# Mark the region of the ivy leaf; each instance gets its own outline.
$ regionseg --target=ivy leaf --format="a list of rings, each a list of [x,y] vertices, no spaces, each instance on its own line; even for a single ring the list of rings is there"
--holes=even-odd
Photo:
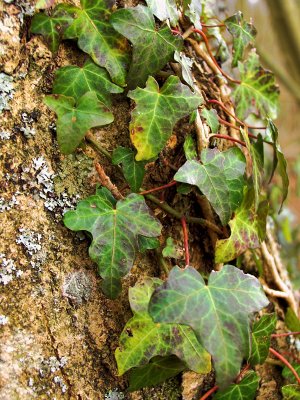
[[[62,38],[65,28],[72,22],[73,18],[62,10],[61,6],[57,6],[54,10],[51,16],[49,16],[44,13],[39,13],[34,15],[31,25],[30,29],[32,33],[36,34],[40,34],[44,36],[47,43],[51,51],[54,53],[58,50],[59,44]]]
[[[72,230],[77,231],[83,230],[89,232],[92,236],[92,242],[89,249],[89,254],[92,260],[97,263],[100,276],[104,279],[105,293],[112,298],[116,297],[120,288],[120,279],[129,272],[133,264],[138,248],[138,235],[149,237],[156,237],[160,235],[161,229],[161,225],[159,221],[152,216],[142,196],[132,193],[124,199],[117,202],[106,188],[97,189],[95,196],[91,196],[86,199],[79,202],[75,211],[68,211],[64,216],[64,222],[67,227]]]
[[[136,161],[134,152],[131,149],[123,147],[119,147],[114,150],[112,158],[112,162],[114,165],[121,164],[126,181],[129,183],[130,187],[133,192],[138,192],[142,184],[145,172],[145,162],[141,161]]]
[[[259,247],[260,242],[265,238],[266,220],[268,212],[268,205],[267,201],[262,201],[259,205],[257,212],[253,204],[254,196],[253,190],[246,190],[244,196],[242,205],[236,210],[234,218],[229,223],[231,230],[231,234],[229,238],[216,241],[215,262],[217,263],[221,263],[230,261],[236,258],[248,249],[253,249]]]
[[[286,385],[281,388],[284,400],[299,400],[300,396],[300,386],[297,384],[293,384],[289,385]]]
[[[156,289],[150,301],[149,312],[155,322],[164,323],[176,323],[188,325],[193,329],[204,348],[212,355],[217,378],[217,385],[224,387],[232,381],[239,372],[242,360],[249,355],[249,314],[265,307],[269,302],[264,293],[258,280],[251,275],[245,274],[240,270],[230,265],[225,265],[220,272],[212,271],[207,286],[199,273],[191,266],[181,269],[175,266],[171,271],[167,281]]]
[[[190,134],[188,134],[185,139],[183,149],[184,147],[184,150],[185,156],[187,160],[194,160],[198,158],[197,154],[196,145],[194,140]]]
[[[232,67],[236,67],[238,65],[238,61],[242,60],[243,58],[244,51],[247,45],[253,42],[257,33],[255,28],[252,23],[248,23],[243,20],[243,13],[239,11],[237,13],[230,17],[225,20],[224,22],[228,30],[233,37],[233,52]]]
[[[266,135],[271,136],[273,144],[274,154],[273,165],[272,172],[270,180],[271,180],[275,171],[278,166],[278,172],[281,178],[282,184],[282,197],[281,206],[279,212],[281,211],[284,202],[288,194],[289,182],[289,178],[287,172],[287,162],[283,154],[280,146],[278,142],[278,130],[277,128],[271,119],[268,119],[268,123]]]
[[[251,111],[251,104],[254,104],[256,109],[264,116],[268,115],[275,120],[278,112],[278,103],[279,93],[278,86],[276,86],[275,81],[274,74],[269,71],[263,69],[260,65],[258,56],[255,51],[251,51],[247,61],[243,63],[239,62],[238,67],[240,72],[241,84],[236,86],[233,95],[236,105],[236,111],[237,115],[240,119],[244,119]]]
[[[242,193],[245,182],[243,177],[246,165],[244,156],[241,150],[235,146],[226,151],[221,152],[217,149],[204,149],[201,153],[202,164],[194,160],[188,160],[178,171],[174,177],[175,181],[196,185],[207,198],[218,215],[223,225],[226,225],[230,219],[233,211],[238,207],[242,200],[243,193]]]
[[[129,289],[129,298],[131,307],[134,315],[127,323],[120,337],[120,346],[115,353],[119,374],[121,375],[131,368],[147,364],[153,357],[175,355],[184,362],[187,367],[196,372],[201,373],[207,373],[211,370],[210,355],[203,348],[198,341],[192,329],[186,326],[174,323],[170,324],[155,324],[148,313],[148,307],[151,296],[156,288],[160,286],[163,282],[156,278],[149,278],[143,282]],[[144,381],[144,385],[149,384]]]
[[[251,400],[255,399],[256,392],[258,388],[260,377],[253,371],[249,371],[244,377],[240,383],[236,384],[231,384],[226,390],[220,391],[214,396],[214,400]]]
[[[147,160],[156,157],[163,148],[170,137],[174,126],[177,121],[190,113],[199,106],[202,101],[202,97],[193,93],[188,87],[180,82],[179,78],[175,76],[171,76],[167,79],[162,88],[159,88],[158,84],[154,78],[150,76],[147,81],[145,89],[138,88],[128,93],[128,96],[136,102],[136,106],[132,113],[132,117],[129,129],[132,142],[137,150],[136,161]]]
[[[144,253],[145,251],[154,249],[160,246],[160,242],[159,239],[150,237],[147,237],[139,235],[138,238],[138,244],[139,252]]]
[[[37,9],[46,9],[52,7],[55,2],[55,0],[38,0],[35,7]]]
[[[181,255],[182,255],[180,250],[172,237],[168,237],[166,243],[166,245],[162,251],[163,258],[164,257],[168,257],[177,259],[181,257]]]
[[[81,7],[76,7],[64,4],[63,9],[71,15],[75,15],[76,17],[64,33],[64,38],[69,39],[78,38],[78,45],[80,49],[89,54],[95,63],[102,67],[106,68],[113,82],[121,86],[125,86],[126,71],[129,61],[129,57],[126,40],[117,33],[110,24],[108,20],[111,10],[115,3],[115,0],[80,0]]]
[[[184,0],[184,15],[188,17],[195,27],[196,28],[201,30],[202,26],[200,20],[201,15],[202,11],[202,1],[200,0],[187,0],[189,1]]]
[[[186,369],[186,365],[180,360],[176,356],[160,357],[159,356],[153,358],[148,364],[138,368],[133,368],[131,372],[129,380],[130,384],[129,387],[129,391],[135,391],[140,389],[146,386],[154,386],[159,384],[170,378],[175,376]]]
[[[263,364],[267,357],[268,356],[271,339],[271,335],[275,329],[277,320],[276,314],[266,314],[261,317],[259,321],[254,322],[252,329],[252,344],[251,355],[249,359],[249,363],[253,366],[257,364]]]
[[[293,332],[295,332],[300,331],[300,321],[293,309],[289,307],[285,315],[285,324],[288,329]]]
[[[205,108],[201,111],[201,115],[206,121],[211,130],[211,133],[217,133],[219,128],[219,123],[218,116],[216,110],[212,109],[209,110]]]
[[[175,0],[146,0],[146,2],[148,6],[151,11],[160,21],[164,21],[168,19],[169,19],[172,26],[176,26],[177,23],[179,18],[179,13]]]
[[[179,63],[181,67],[182,77],[185,82],[192,88],[194,88],[194,80],[191,69],[193,64],[193,60],[185,55],[185,54],[181,52],[175,51],[174,56],[174,60]]]
[[[133,51],[132,60],[127,79],[129,88],[134,88],[137,86],[143,87],[149,75],[153,75],[159,71],[172,59],[175,51],[180,51],[184,42],[181,37],[172,35],[170,29],[166,26],[156,30],[155,21],[150,9],[139,4],[137,7],[133,8],[120,9],[113,13],[110,19],[111,23],[116,30],[128,39],[133,45]]]
[[[87,60],[83,66],[84,67],[72,66],[66,66],[59,69],[55,72],[55,78],[53,86],[53,93],[72,97],[77,100],[88,91],[92,91],[96,92],[98,99],[107,106],[111,106],[110,93],[119,93],[123,92],[123,89],[112,83],[106,70],[94,64],[91,60]]]
[[[293,384],[296,383],[297,383],[297,381],[294,375],[291,371],[287,366],[285,366],[282,371],[282,376],[288,381]],[[300,364],[298,363],[292,363],[293,368],[294,368],[298,375],[299,373],[300,375]]]
[[[76,104],[74,98],[61,95],[50,95],[45,97],[44,101],[47,106],[56,113],[58,118],[57,123],[57,137],[59,146],[62,153],[67,154],[73,153],[79,145],[88,130],[93,127],[106,125],[111,123],[114,119],[113,115],[105,105],[99,101],[95,92],[88,92],[79,98]]]

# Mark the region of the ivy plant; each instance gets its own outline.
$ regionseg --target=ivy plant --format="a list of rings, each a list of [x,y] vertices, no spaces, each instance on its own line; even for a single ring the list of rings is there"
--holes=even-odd
[[[247,362],[247,368],[264,363],[270,350],[270,341],[277,319],[276,314],[266,314],[263,310],[269,303],[258,279],[235,266],[245,252],[259,248],[266,235],[266,222],[269,210],[264,165],[264,147],[271,146],[274,154],[271,177],[278,171],[281,180],[282,204],[288,192],[287,164],[278,142],[278,132],[274,122],[278,108],[278,91],[273,74],[260,65],[259,57],[252,47],[256,34],[256,28],[245,20],[240,12],[215,25],[206,23],[214,17],[210,3],[197,0],[146,0],[147,5],[118,9],[114,0],[81,0],[78,7],[63,3],[52,9],[53,0],[38,1],[38,9],[47,9],[33,16],[31,32],[43,36],[51,51],[58,52],[61,40],[76,40],[85,57],[85,61],[59,68],[55,73],[52,94],[46,96],[44,102],[57,116],[57,140],[61,153],[70,154],[89,144],[107,158],[124,184],[121,192],[106,174],[102,167],[97,169],[102,187],[97,187],[95,194],[79,201],[75,210],[67,211],[62,222],[71,230],[87,232],[90,239],[89,254],[98,267],[103,294],[115,300],[122,290],[122,278],[130,272],[138,254],[155,249],[158,257],[151,257],[153,263],[159,262],[164,270],[159,276],[145,278],[129,289],[129,301],[133,316],[126,323],[115,355],[120,376],[130,370],[129,390],[137,390],[148,385],[155,385],[186,370],[204,374],[215,371],[217,385],[210,392],[218,390],[215,399],[254,399],[260,379],[254,371],[240,372],[243,362]],[[119,146],[109,152],[92,136],[91,129],[114,123],[114,108],[118,95],[131,104],[127,147]],[[203,232],[192,240],[196,247],[208,230],[216,236],[212,243],[214,265],[191,266],[188,231],[189,224],[195,224]],[[141,188],[152,183],[148,170],[163,164],[174,171],[172,180],[157,188]],[[208,69],[224,77],[232,88],[231,111],[220,101],[223,92],[214,88]],[[223,71],[216,58],[223,62],[232,51],[231,63],[238,80]],[[256,136],[245,118],[254,113],[264,126]],[[173,190],[174,207],[151,193],[159,190]],[[173,228],[181,220],[183,239],[175,237],[163,217],[168,214]],[[289,399],[298,391],[295,380],[291,379],[281,392]],[[201,95],[202,86],[210,84],[214,98]],[[210,39],[217,40],[221,53],[215,53],[210,47]],[[223,33],[226,28],[232,36],[232,46],[227,45]],[[203,206],[204,216],[199,216],[196,200]],[[160,214],[150,206],[154,204],[164,212]],[[258,311],[264,313],[260,319],[255,316]],[[174,151],[178,156],[169,160]]]

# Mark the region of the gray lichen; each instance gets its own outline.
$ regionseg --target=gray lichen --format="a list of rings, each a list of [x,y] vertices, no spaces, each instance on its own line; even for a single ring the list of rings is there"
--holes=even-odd
[[[4,325],[8,324],[9,318],[4,315],[0,315],[0,325]]]
[[[11,259],[6,257],[5,253],[0,253],[0,283],[4,285],[6,285],[10,282],[16,277],[16,278],[20,277],[23,273],[24,272],[16,267],[15,261]]]
[[[12,99],[14,95],[14,89],[13,78],[10,76],[4,73],[0,73],[0,113],[4,110],[9,110],[10,108],[9,103]]]

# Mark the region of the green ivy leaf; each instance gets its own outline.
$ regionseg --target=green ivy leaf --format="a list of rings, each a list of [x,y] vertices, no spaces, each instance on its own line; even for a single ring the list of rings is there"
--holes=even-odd
[[[138,192],[142,184],[145,172],[145,162],[141,161],[136,161],[134,152],[131,149],[123,147],[119,147],[114,150],[112,158],[112,162],[114,165],[121,164],[126,181],[129,183],[130,187],[133,192]]]
[[[129,57],[126,40],[116,32],[110,24],[108,20],[111,13],[111,8],[115,5],[115,0],[80,0],[81,7],[76,7],[65,4],[62,7],[71,15],[75,15],[76,17],[64,33],[64,38],[69,39],[78,38],[78,44],[79,48],[90,55],[94,62],[102,67],[106,68],[113,82],[121,86],[125,86],[126,71],[129,61]]]
[[[249,359],[249,363],[253,366],[257,364],[263,364],[265,361],[269,353],[269,349],[271,340],[271,335],[275,329],[277,320],[276,314],[266,314],[261,317],[258,321],[254,322],[252,329],[252,344],[251,355]]]
[[[106,70],[94,64],[91,60],[87,60],[83,66],[84,67],[72,66],[66,66],[58,69],[55,73],[55,78],[53,86],[53,93],[73,97],[76,101],[87,92],[92,91],[96,92],[98,99],[107,106],[111,106],[111,93],[122,93],[123,89],[112,83]]]
[[[217,383],[220,387],[224,387],[232,381],[239,372],[242,360],[249,355],[249,314],[259,310],[268,305],[269,302],[264,293],[258,280],[251,275],[245,274],[240,270],[230,265],[225,265],[220,272],[212,271],[207,286],[199,273],[191,266],[181,269],[175,266],[171,271],[167,281],[156,289],[150,301],[149,312],[155,322],[164,323],[176,323],[188,325],[193,329],[204,348],[212,355],[217,378]]]
[[[242,204],[236,211],[233,219],[229,223],[231,230],[231,236],[227,239],[218,240],[216,244],[215,261],[217,263],[221,263],[230,261],[236,258],[248,249],[253,249],[259,247],[260,242],[265,238],[266,220],[268,212],[268,205],[267,201],[262,201],[259,206],[257,211],[255,211],[254,202],[253,204],[254,196],[253,190],[246,190]]]
[[[38,0],[35,7],[37,10],[41,9],[45,9],[49,8],[53,6],[55,2],[55,0]]]
[[[151,250],[159,247],[160,246],[160,242],[159,239],[151,237],[147,237],[139,235],[138,238],[138,244],[139,252],[143,253],[147,251],[147,250]]]
[[[175,0],[146,0],[146,2],[148,6],[151,11],[160,21],[164,21],[168,19],[169,19],[172,26],[176,26],[177,23],[179,18],[179,13]]]
[[[291,371],[287,366],[285,366],[282,371],[282,376],[288,381],[292,384],[297,383],[296,377],[294,375]],[[292,363],[293,368],[294,368],[298,375],[300,374],[300,364],[298,363]]]
[[[170,137],[174,126],[177,121],[190,113],[199,106],[202,101],[200,96],[195,94],[185,85],[180,82],[179,78],[175,76],[171,76],[167,79],[162,88],[159,88],[158,84],[154,78],[150,76],[144,89],[138,88],[128,93],[128,96],[136,102],[136,106],[132,113],[132,117],[129,129],[132,142],[137,150],[136,160],[148,160],[156,157],[163,148]]]
[[[293,332],[295,332],[300,331],[300,321],[299,319],[293,310],[289,307],[285,315],[285,324],[288,329]]]
[[[166,245],[162,251],[163,258],[164,257],[168,257],[177,259],[180,258],[181,254],[181,252],[177,245],[172,237],[168,237],[166,243]]]
[[[269,71],[263,69],[260,65],[258,56],[255,51],[251,51],[247,61],[243,63],[239,62],[238,66],[241,78],[241,84],[236,86],[233,95],[236,105],[236,113],[239,118],[244,119],[252,110],[251,104],[255,103],[255,108],[264,116],[268,115],[275,120],[278,112],[278,106],[279,90],[275,83],[274,74]]]
[[[179,51],[182,48],[183,42],[181,37],[172,35],[170,29],[166,26],[156,30],[155,21],[150,9],[139,4],[137,7],[133,8],[120,9],[113,13],[110,19],[111,23],[116,30],[132,42],[133,48],[132,63],[131,63],[127,79],[129,88],[135,88],[137,85],[143,87],[149,75],[154,75],[172,59],[175,51]]]
[[[57,6],[54,10],[51,16],[41,13],[35,14],[32,20],[30,29],[32,33],[36,34],[40,34],[44,36],[47,43],[51,51],[54,53],[58,50],[59,44],[62,38],[64,31],[71,22],[72,22],[73,18],[62,10],[61,6]]]
[[[278,172],[281,178],[282,184],[282,189],[281,187],[282,195],[281,206],[279,212],[281,211],[284,202],[288,194],[289,182],[289,178],[287,172],[287,162],[282,151],[280,146],[278,142],[278,130],[277,128],[271,119],[268,119],[268,123],[266,135],[271,136],[273,144],[274,156],[273,163],[273,167],[272,171],[271,178],[272,179],[274,172],[278,166]]]
[[[140,389],[146,386],[150,386],[152,387],[161,383],[168,379],[177,375],[186,369],[186,365],[180,360],[176,356],[158,357],[153,358],[148,364],[138,368],[133,368],[130,374],[129,383],[129,391],[135,391]]]
[[[233,52],[232,67],[236,67],[238,65],[238,61],[242,60],[246,46],[253,42],[257,33],[255,28],[252,23],[248,23],[243,20],[243,13],[239,11],[237,13],[230,17],[225,20],[224,22],[228,30],[233,37]]]
[[[222,391],[218,391],[216,395],[214,396],[214,400],[251,400],[255,399],[256,392],[258,388],[260,377],[253,371],[249,371],[244,377],[238,384],[232,384],[226,389]]]
[[[129,289],[129,298],[131,307],[134,315],[127,323],[120,337],[120,346],[115,353],[119,374],[121,375],[131,368],[147,364],[153,357],[175,355],[185,363],[187,367],[196,372],[201,373],[207,373],[211,370],[210,355],[203,348],[198,341],[192,329],[186,326],[178,324],[155,324],[148,313],[148,307],[151,296],[156,288],[162,285],[162,281],[156,278],[149,278],[143,282]],[[144,381],[144,385],[149,384]]]
[[[75,211],[68,211],[64,216],[64,223],[70,229],[76,231],[84,230],[90,233],[93,239],[89,250],[89,254],[92,260],[98,264],[99,274],[104,280],[103,286],[108,297],[114,298],[118,295],[120,288],[120,279],[129,272],[133,264],[138,248],[138,236],[155,237],[159,236],[161,231],[161,225],[159,221],[152,216],[142,196],[132,193],[123,200],[116,201],[105,187],[97,190],[95,195],[91,196],[86,199],[79,202]]]
[[[182,78],[193,90],[194,86],[194,80],[191,69],[193,64],[193,60],[185,55],[185,54],[181,52],[175,51],[174,56],[174,60],[179,63],[181,67]]]
[[[190,134],[188,134],[185,139],[183,149],[184,147],[184,150],[185,156],[187,160],[194,160],[198,158],[197,154],[196,145],[196,144],[193,138]]]
[[[79,98],[76,104],[74,98],[61,95],[50,95],[45,97],[44,101],[47,106],[56,113],[58,118],[57,123],[57,137],[59,146],[62,153],[67,154],[73,153],[79,145],[88,130],[93,127],[106,125],[111,123],[114,119],[113,115],[105,105],[99,101],[95,92],[88,92]]]
[[[178,170],[174,177],[175,181],[196,185],[207,198],[218,215],[223,225],[226,225],[230,219],[233,211],[240,205],[243,195],[243,188],[245,184],[244,175],[246,165],[244,156],[241,150],[235,146],[226,151],[221,152],[217,149],[204,149],[201,153],[202,165],[199,161],[189,160]]]
[[[218,116],[216,110],[212,109],[209,110],[205,108],[201,111],[201,115],[206,121],[211,130],[211,133],[217,133],[219,128],[219,123]]]
[[[282,393],[283,395],[283,399],[286,400],[299,400],[300,398],[300,386],[297,384],[286,385],[281,388]]]

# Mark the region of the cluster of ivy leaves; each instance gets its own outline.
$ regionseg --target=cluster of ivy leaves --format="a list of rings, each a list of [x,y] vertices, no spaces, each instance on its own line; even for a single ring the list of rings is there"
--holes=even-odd
[[[196,91],[192,70],[194,61],[184,53],[184,41],[180,35],[173,34],[170,28],[178,26],[180,14],[198,29],[202,29],[201,21],[211,20],[213,16],[209,1],[191,0],[146,0],[147,6],[141,5],[116,10],[115,0],[81,0],[78,7],[64,3],[35,15],[30,32],[43,35],[51,50],[57,53],[61,40],[76,40],[79,48],[88,55],[84,64],[66,66],[56,70],[52,95],[45,96],[45,104],[57,114],[57,140],[62,153],[70,154],[80,146],[89,129],[110,124],[114,119],[112,108],[113,95],[125,93],[134,103],[129,130],[133,148],[118,147],[112,153],[112,164],[120,166],[132,193],[117,201],[106,188],[98,188],[95,194],[79,202],[76,210],[67,212],[64,217],[64,223],[70,230],[90,232],[92,239],[88,254],[98,265],[103,292],[112,299],[118,296],[122,287],[120,279],[131,271],[137,253],[160,247],[161,224],[151,213],[140,190],[145,173],[145,164],[155,161],[171,136],[175,125],[180,119],[193,113],[201,106],[199,117],[206,121],[212,134],[217,133],[220,126],[216,110],[204,104],[202,96]],[[203,374],[210,372],[213,365],[219,390],[215,399],[253,399],[260,380],[254,371],[249,371],[240,382],[233,383],[245,359],[253,366],[263,363],[268,355],[271,334],[275,327],[276,315],[264,315],[259,321],[253,322],[252,315],[266,306],[268,301],[257,279],[230,265],[225,265],[220,272],[212,271],[206,284],[200,273],[190,265],[185,268],[173,267],[165,283],[157,278],[149,278],[128,290],[133,316],[127,323],[120,337],[120,346],[115,352],[120,375],[131,369],[130,390],[156,384],[187,369]],[[264,179],[264,141],[271,142],[274,152],[272,177],[276,167],[282,180],[282,203],[287,196],[288,180],[285,160],[278,143],[278,131],[272,120],[277,115],[278,93],[273,74],[262,68],[255,50],[245,51],[253,43],[256,33],[254,26],[243,19],[243,15],[239,12],[223,22],[233,39],[232,52],[232,67],[237,69],[241,83],[234,87],[232,99],[235,103],[237,116],[242,119],[254,116],[267,123],[267,131],[253,142],[245,129],[240,131],[249,155],[251,176],[245,174],[247,163],[241,148],[234,147],[222,152],[212,146],[198,154],[193,136],[187,135],[184,145],[185,161],[173,177],[185,195],[195,191],[205,196],[210,203],[222,226],[230,225],[230,237],[216,241],[215,263],[226,263],[234,260],[248,249],[258,248],[265,235],[268,202],[260,192]],[[176,62],[181,69],[181,76],[170,75],[160,87],[154,76],[170,62]],[[207,34],[218,42],[222,62],[230,55],[220,28],[207,28]],[[172,238],[168,238],[163,256],[178,258],[179,251]],[[40,0],[37,7],[47,9],[53,6],[53,0]]]

